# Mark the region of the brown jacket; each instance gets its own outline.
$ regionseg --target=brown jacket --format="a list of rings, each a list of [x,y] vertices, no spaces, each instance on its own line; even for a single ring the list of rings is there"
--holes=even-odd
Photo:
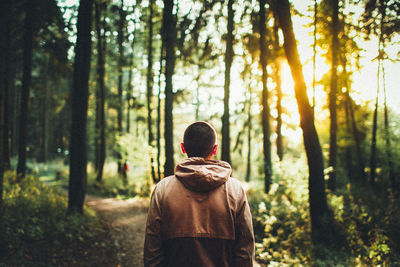
[[[251,214],[244,189],[239,181],[230,177],[232,171],[230,165],[225,162],[193,157],[185,160],[176,167],[175,175],[167,177],[158,183],[152,194],[147,220],[144,253],[144,260],[145,266],[155,266],[160,267],[165,266],[178,267],[183,266],[194,267],[198,266],[211,267],[238,266],[242,267],[253,266],[254,252],[254,237]]]

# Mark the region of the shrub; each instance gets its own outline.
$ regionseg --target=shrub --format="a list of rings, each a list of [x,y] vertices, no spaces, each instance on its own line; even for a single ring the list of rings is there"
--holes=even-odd
[[[112,262],[113,257],[112,247],[104,241],[108,239],[107,228],[101,222],[94,211],[85,207],[84,215],[66,215],[67,199],[64,192],[43,184],[37,177],[28,176],[19,181],[13,173],[7,171],[4,181],[4,206],[2,212],[2,219],[0,223],[2,240],[1,249],[3,253],[0,257],[5,266],[36,265],[34,266],[72,265],[98,262],[104,260],[106,256],[98,257],[98,253],[107,255]]]

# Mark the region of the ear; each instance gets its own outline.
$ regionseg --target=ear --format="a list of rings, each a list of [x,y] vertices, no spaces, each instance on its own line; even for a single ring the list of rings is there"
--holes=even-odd
[[[186,151],[184,147],[184,143],[180,143],[180,147],[183,154],[186,154]]]
[[[212,151],[212,155],[215,156],[218,148],[218,144],[217,144],[215,145],[214,146]]]

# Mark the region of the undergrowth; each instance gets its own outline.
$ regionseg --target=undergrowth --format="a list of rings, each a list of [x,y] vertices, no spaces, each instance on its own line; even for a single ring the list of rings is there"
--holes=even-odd
[[[387,189],[378,190],[364,185],[352,185],[348,182],[334,193],[328,192],[327,196],[329,205],[335,217],[335,223],[338,230],[338,239],[334,242],[340,242],[341,246],[334,249],[326,247],[320,244],[314,245],[311,239],[311,230],[309,214],[307,179],[307,173],[299,167],[304,166],[302,160],[291,162],[290,168],[277,168],[274,172],[275,176],[269,194],[264,194],[261,184],[252,182],[247,193],[253,216],[253,222],[256,240],[256,259],[263,266],[400,266],[400,201]]]
[[[27,176],[19,181],[13,172],[6,172],[4,179],[4,199],[0,225],[1,236],[0,243],[0,266],[86,266],[95,264],[104,265],[111,265],[116,262],[114,256],[113,245],[109,242],[108,230],[93,210],[85,208],[84,215],[67,215],[67,198],[65,193],[56,188],[43,184],[36,176]]]

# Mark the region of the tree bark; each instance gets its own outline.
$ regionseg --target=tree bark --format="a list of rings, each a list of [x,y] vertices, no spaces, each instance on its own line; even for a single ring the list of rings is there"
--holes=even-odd
[[[335,191],[336,189],[336,175],[337,141],[337,117],[336,113],[337,109],[336,101],[337,97],[337,69],[339,49],[338,32],[339,34],[338,8],[339,10],[338,0],[333,0],[332,3],[333,4],[332,11],[332,20],[331,24],[332,28],[332,40],[331,51],[332,55],[331,74],[331,81],[329,97],[330,124],[330,136],[329,159],[329,166],[331,169],[329,173],[329,177],[327,185],[330,190]]]
[[[384,128],[385,134],[386,154],[388,162],[389,175],[389,179],[391,183],[391,186],[394,191],[398,191],[398,186],[396,181],[396,177],[394,169],[392,157],[390,133],[389,124],[389,117],[387,103],[386,85],[385,80],[385,69],[382,61],[382,78],[383,82],[384,104]],[[383,43],[383,49],[385,49],[385,45]]]
[[[221,160],[231,163],[230,152],[230,122],[229,105],[230,83],[230,72],[233,59],[233,36],[234,24],[233,19],[234,15],[233,6],[233,0],[228,0],[228,12],[227,35],[225,57],[225,71],[224,94],[224,111],[222,119],[222,132],[221,155]]]
[[[92,6],[94,0],[81,0],[78,12],[77,35],[77,40],[75,50],[75,57],[73,79],[73,85],[71,94],[72,110],[71,138],[70,143],[70,166],[69,189],[68,209],[70,213],[75,212],[82,213],[85,195],[87,180],[87,150],[86,129],[88,102],[88,85],[90,69],[91,47]]]
[[[123,70],[122,70],[124,63],[124,48],[123,44],[124,38],[124,31],[126,15],[125,11],[123,9],[125,1],[121,0],[121,5],[119,9],[119,15],[120,17],[118,25],[118,49],[119,53],[118,62],[118,113],[117,117],[118,125],[118,134],[122,136],[122,131],[123,109],[123,87],[122,89],[123,81]],[[120,151],[117,151],[118,173],[122,176],[123,184],[126,186],[128,183],[126,170],[124,160],[123,162],[122,156]]]
[[[132,52],[130,57],[129,68],[128,78],[127,95],[128,93],[127,102],[127,109],[126,128],[126,132],[129,133],[130,133],[130,129],[131,121],[130,112],[132,107],[131,106],[131,99],[133,98],[132,94],[133,94],[132,80],[133,76],[134,53],[135,43],[136,39],[135,34],[135,29],[134,27],[133,34],[134,37],[131,44]]]
[[[275,88],[277,96],[277,103],[276,101],[277,109],[277,125],[276,129],[277,137],[276,142],[277,150],[277,154],[280,161],[284,160],[283,159],[284,151],[283,147],[282,126],[282,107],[281,102],[282,104],[281,71],[281,57],[279,56],[275,59],[275,75],[276,88]],[[275,18],[274,27],[274,51],[276,55],[280,55],[280,50],[278,30],[278,24]]]
[[[351,99],[350,92],[350,87],[348,83],[348,79],[346,79],[345,82],[345,89],[346,87],[345,96],[345,102],[346,108],[348,111],[348,117],[346,114],[346,116],[349,121],[351,126],[350,130],[353,137],[354,142],[356,151],[356,156],[358,164],[358,180],[362,182],[365,182],[365,170],[364,172],[365,167],[362,149],[361,150],[361,145],[360,134],[358,130],[353,107],[353,100]],[[345,56],[343,59],[343,73],[346,78],[347,76],[347,62]]]
[[[312,238],[315,243],[323,242],[327,245],[334,240],[334,233],[333,218],[331,213],[328,208],[325,191],[324,178],[324,170],[322,152],[314,122],[313,112],[308,100],[302,67],[299,56],[294,35],[290,12],[290,6],[288,0],[274,0],[274,11],[277,17],[284,36],[284,46],[285,52],[291,71],[295,86],[295,94],[298,106],[300,117],[300,124],[303,131],[303,139],[307,157],[309,170],[309,198],[310,212],[312,231]]]
[[[378,111],[379,94],[380,88],[380,77],[381,63],[381,59],[380,59],[382,51],[381,47],[382,43],[382,38],[381,35],[379,39],[378,50],[379,55],[378,58],[377,81],[377,89],[375,103],[375,107],[373,115],[371,142],[371,146],[370,167],[370,182],[373,186],[375,184],[376,170],[376,141],[378,118],[377,119]]]
[[[163,66],[164,52],[164,48],[163,44],[161,44],[160,55],[160,68],[158,78],[158,85],[157,106],[157,160],[157,174],[158,180],[161,180],[161,165],[160,161],[161,153],[161,78]]]
[[[31,82],[33,42],[33,34],[34,20],[35,16],[33,13],[35,7],[33,1],[27,0],[25,3],[25,23],[23,59],[23,72],[21,94],[20,106],[19,123],[19,133],[18,160],[17,173],[19,177],[23,178],[26,173],[27,142],[27,131],[28,117],[29,101]]]
[[[172,80],[174,71],[175,63],[175,55],[176,33],[176,21],[173,14],[173,0],[164,0],[163,27],[163,40],[164,46],[166,50],[165,81],[165,130],[164,134],[165,140],[165,158],[164,175],[166,176],[174,174],[174,159],[173,136],[173,89]]]
[[[96,102],[96,156],[95,154],[96,162],[96,182],[101,182],[102,180],[104,166],[106,154],[105,133],[105,53],[106,55],[105,17],[103,20],[103,24],[101,28],[101,15],[103,10],[105,10],[105,6],[106,2],[102,3],[95,1],[95,21],[97,37],[97,73],[96,77],[97,79]],[[102,27],[103,29],[103,34],[102,31]]]
[[[248,87],[249,91],[249,96],[247,100],[248,102],[248,111],[247,118],[248,116],[247,131],[248,129],[247,136],[248,147],[247,156],[247,163],[245,180],[248,182],[250,181],[251,173],[251,141],[252,121],[251,109],[252,105],[252,90],[251,86]]]
[[[46,61],[46,65],[44,68],[46,72],[44,75],[43,86],[42,91],[43,89],[42,99],[41,110],[42,116],[41,121],[42,125],[41,140],[41,152],[40,159],[42,162],[46,162],[47,160],[48,142],[48,131],[49,133],[48,124],[48,104],[49,92],[48,94],[49,88],[49,77],[48,73],[49,73],[51,67],[50,64],[50,57],[47,57]]]
[[[0,71],[0,86],[4,88],[0,90],[4,93],[3,98],[3,124],[2,122],[3,135],[1,139],[2,145],[2,153],[3,170],[6,170],[10,168],[10,106],[10,87],[12,78],[11,77],[11,67],[12,63],[11,60],[11,55],[13,51],[11,47],[11,31],[13,19],[12,18],[13,5],[12,1],[5,1],[2,7],[1,16],[1,26],[2,28],[0,36],[4,36],[1,41],[1,51],[3,67]],[[0,195],[3,190],[0,189]],[[0,199],[1,202],[1,196]]]
[[[268,50],[266,40],[266,15],[265,8],[266,0],[260,0],[259,20],[260,42],[260,65],[262,69],[262,86],[263,86],[261,103],[262,105],[261,117],[262,119],[263,141],[264,165],[264,187],[265,193],[269,192],[272,181],[272,172],[271,149],[271,145],[270,136],[271,132],[270,119],[270,109],[268,101],[269,97],[269,94],[267,86],[267,81],[268,77],[267,66]]]
[[[154,160],[152,151],[154,138],[152,128],[152,110],[153,86],[153,12],[153,0],[150,0],[149,5],[149,18],[148,25],[149,29],[148,44],[148,54],[147,77],[147,82],[146,80],[147,88],[147,113],[148,135],[148,143],[151,150],[150,153],[150,165],[153,182],[156,183],[158,182],[155,172],[154,165]]]

